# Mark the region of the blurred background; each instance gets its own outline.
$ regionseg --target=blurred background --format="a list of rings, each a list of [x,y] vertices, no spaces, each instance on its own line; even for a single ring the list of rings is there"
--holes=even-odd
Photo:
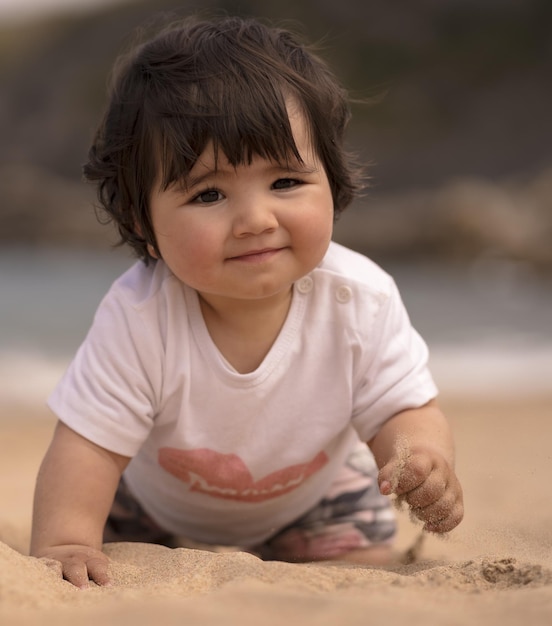
[[[136,28],[158,24],[160,12],[175,16],[216,11],[267,18],[290,25],[321,45],[321,51],[352,96],[368,103],[355,105],[347,141],[369,166],[371,185],[366,195],[343,214],[336,226],[335,239],[372,257],[395,276],[414,323],[430,344],[434,375],[445,393],[544,394],[552,389],[552,4],[549,0],[198,0],[0,0],[0,405],[16,402],[43,402],[86,333],[98,302],[114,278],[133,262],[126,250],[116,247],[113,229],[98,224],[94,210],[94,191],[81,181],[81,167],[104,102],[106,79],[116,55],[128,47]]]

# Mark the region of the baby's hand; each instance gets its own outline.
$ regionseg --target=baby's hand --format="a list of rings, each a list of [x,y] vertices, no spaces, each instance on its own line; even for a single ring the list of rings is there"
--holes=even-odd
[[[424,529],[431,532],[445,533],[456,527],[463,518],[463,500],[462,489],[454,471],[440,453],[433,449],[421,447],[401,451],[388,462],[379,472],[379,484],[381,493],[385,495],[395,494],[408,503],[413,514],[424,522]]]
[[[89,584],[89,579],[97,583],[98,585],[105,586],[110,584],[108,569],[109,559],[104,553],[88,546],[80,545],[61,545],[48,548],[35,555],[46,560],[58,562],[61,566],[61,575],[68,581],[80,589],[86,589]]]

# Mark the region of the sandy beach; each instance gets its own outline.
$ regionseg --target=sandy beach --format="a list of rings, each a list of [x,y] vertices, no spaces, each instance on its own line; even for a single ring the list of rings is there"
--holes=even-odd
[[[502,399],[462,396],[440,398],[456,433],[458,452],[457,469],[465,487],[466,517],[460,527],[444,539],[424,535],[414,562],[387,569],[321,564],[298,565],[263,561],[242,552],[213,552],[139,544],[113,544],[105,547],[112,561],[113,587],[77,591],[44,563],[27,555],[34,479],[55,422],[45,409],[3,406],[0,413],[0,502],[0,625],[5,626],[49,624],[109,625],[188,624],[244,626],[261,623],[265,625],[351,625],[371,623],[442,625],[483,624],[487,626],[550,625],[552,617],[552,505],[550,482],[552,466],[552,396],[509,397]],[[396,550],[403,555],[421,536],[421,527],[410,520],[407,511],[399,511],[400,530]]]

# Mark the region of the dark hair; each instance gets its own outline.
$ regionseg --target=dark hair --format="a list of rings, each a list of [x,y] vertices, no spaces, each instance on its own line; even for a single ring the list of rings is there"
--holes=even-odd
[[[149,199],[160,170],[164,188],[185,177],[210,140],[216,153],[221,150],[232,165],[247,163],[256,155],[283,163],[290,157],[300,158],[293,138],[285,100],[293,97],[305,117],[313,146],[325,169],[331,187],[336,215],[350,203],[360,187],[360,173],[343,147],[345,128],[350,116],[347,95],[326,64],[288,30],[266,26],[257,20],[226,17],[207,21],[189,19],[171,26],[118,61],[115,67],[106,111],[97,131],[84,168],[85,180],[97,183],[100,205],[117,225],[123,243],[128,243],[142,260],[149,261],[148,243],[158,252],[149,211]]]

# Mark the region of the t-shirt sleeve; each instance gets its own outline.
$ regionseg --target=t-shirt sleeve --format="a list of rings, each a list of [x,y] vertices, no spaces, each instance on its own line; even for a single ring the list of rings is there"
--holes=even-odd
[[[159,341],[156,341],[151,327],[145,328],[141,313],[126,303],[120,291],[112,289],[100,304],[89,332],[68,369],[50,397],[48,405],[61,421],[81,435],[100,446],[119,454],[131,457],[135,455],[150,432],[157,409],[162,372]]]
[[[383,423],[402,410],[423,406],[437,395],[437,388],[428,368],[428,349],[426,343],[413,327],[394,281],[390,280],[390,287],[386,294],[381,294],[381,304],[365,339],[368,345],[365,354],[365,360],[355,383],[355,397],[352,422],[362,441],[369,441],[377,432]]]

